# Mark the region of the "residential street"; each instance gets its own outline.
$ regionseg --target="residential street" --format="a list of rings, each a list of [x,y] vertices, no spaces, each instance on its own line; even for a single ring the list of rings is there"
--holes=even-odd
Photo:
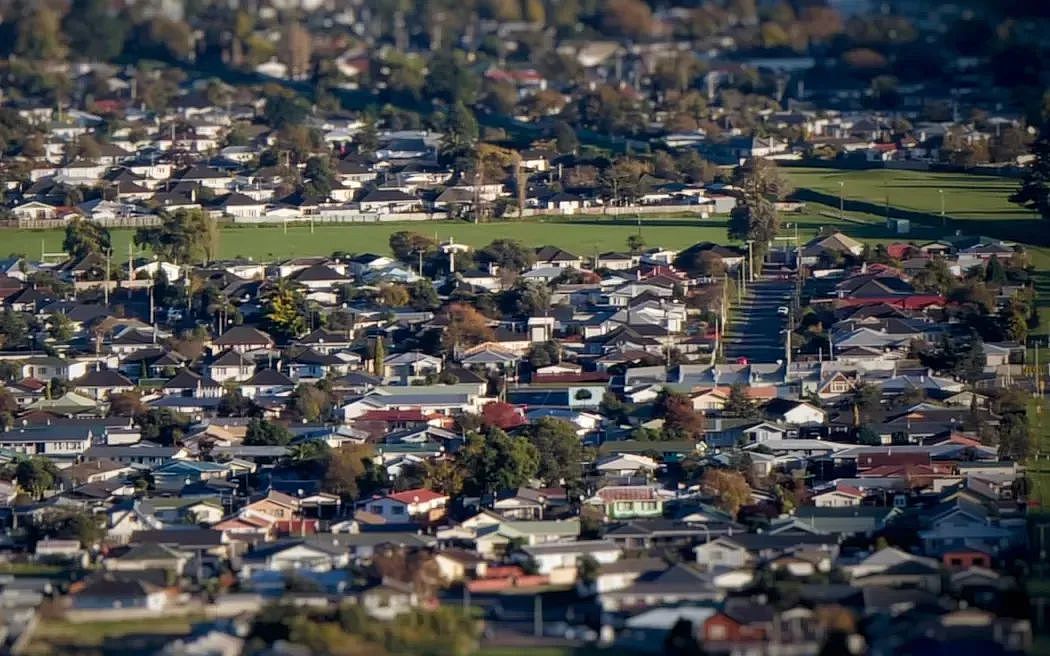
[[[771,363],[784,358],[784,340],[781,331],[785,328],[787,317],[778,314],[777,308],[790,305],[791,297],[794,286],[791,281],[771,279],[761,279],[751,284],[749,297],[744,299],[741,310],[731,323],[725,346],[726,361],[732,362],[739,358],[746,358],[753,363]]]

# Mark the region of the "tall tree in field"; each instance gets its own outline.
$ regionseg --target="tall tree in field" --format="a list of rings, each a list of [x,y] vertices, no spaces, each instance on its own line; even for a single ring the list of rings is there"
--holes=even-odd
[[[729,238],[744,240],[754,240],[757,259],[768,247],[769,242],[776,236],[780,226],[780,219],[773,202],[784,197],[792,190],[772,161],[762,158],[751,158],[734,171],[734,183],[740,190],[740,197],[738,205],[731,213],[728,229]]]
[[[111,237],[109,231],[97,223],[79,218],[74,218],[66,225],[64,238],[62,246],[64,251],[74,258],[80,258],[92,253],[103,253],[111,248]]]
[[[1050,120],[1041,127],[1038,138],[1031,144],[1031,152],[1034,157],[1033,163],[1026,169],[1019,189],[1008,198],[1013,203],[1018,204],[1039,214],[1041,218],[1046,219],[1050,218]]]
[[[136,245],[150,248],[160,257],[180,263],[205,263],[213,259],[217,255],[219,232],[216,221],[200,210],[190,210],[180,209],[173,213],[161,212],[161,225],[139,228],[134,235],[134,241]]]

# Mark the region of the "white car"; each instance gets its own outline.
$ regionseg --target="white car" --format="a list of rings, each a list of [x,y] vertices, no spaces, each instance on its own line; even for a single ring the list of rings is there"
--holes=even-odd
[[[789,315],[789,308],[785,306],[781,306],[777,308],[777,313],[780,315],[785,316]]]

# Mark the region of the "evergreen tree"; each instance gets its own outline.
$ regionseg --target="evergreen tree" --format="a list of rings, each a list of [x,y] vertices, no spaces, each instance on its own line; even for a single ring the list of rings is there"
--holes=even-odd
[[[994,254],[988,261],[985,270],[985,274],[984,278],[986,283],[1001,286],[1007,282],[1007,277],[1005,269],[999,259]]]
[[[376,338],[373,353],[373,375],[380,377],[384,377],[385,368],[384,363],[386,355],[384,339],[381,336]]]
[[[1025,172],[1018,190],[1009,197],[1009,201],[1023,206],[1038,213],[1044,219],[1050,218],[1050,120],[1040,128],[1039,137],[1031,144],[1031,152],[1034,157],[1034,162]]]

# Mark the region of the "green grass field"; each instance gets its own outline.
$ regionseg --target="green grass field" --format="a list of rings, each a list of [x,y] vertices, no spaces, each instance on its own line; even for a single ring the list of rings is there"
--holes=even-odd
[[[575,217],[561,217],[544,220],[509,221],[475,224],[458,221],[446,221],[318,226],[312,233],[308,225],[289,226],[286,234],[282,226],[223,227],[219,247],[221,257],[245,256],[260,259],[273,259],[309,255],[326,255],[336,251],[389,253],[388,239],[391,234],[401,230],[414,231],[475,246],[483,246],[498,238],[517,239],[529,245],[555,245],[585,256],[604,251],[626,249],[626,238],[639,230],[636,218]],[[726,218],[644,218],[641,229],[646,242],[651,246],[682,247],[704,240],[726,242]],[[47,252],[61,251],[62,232],[58,231],[11,230],[0,233],[0,254],[19,253],[38,258],[42,245]],[[124,260],[132,230],[113,230],[115,257]]]
[[[1035,219],[1034,214],[1008,201],[1008,197],[1017,187],[1017,181],[1009,178],[961,174],[879,169],[865,170],[839,170],[815,168],[784,168],[789,179],[797,189],[810,189],[839,198],[840,190],[845,200],[863,200],[882,205],[889,201],[890,207],[940,214],[943,195],[945,216],[958,220]]]

